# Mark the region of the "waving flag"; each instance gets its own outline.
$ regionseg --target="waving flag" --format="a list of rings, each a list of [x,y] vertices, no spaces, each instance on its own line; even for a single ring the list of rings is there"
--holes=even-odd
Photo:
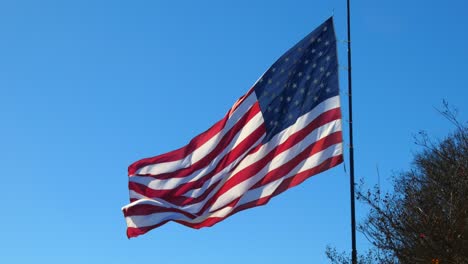
[[[179,149],[157,156],[140,160],[129,166],[129,178],[130,204],[122,208],[127,224],[127,237],[136,237],[171,220],[193,228],[208,227],[244,209],[266,204],[271,198],[300,183],[311,176],[342,163],[342,139],[341,116],[338,81],[338,67],[336,41],[332,18],[330,18],[279,58],[263,75],[247,93],[238,100],[222,119],[206,131],[192,139],[187,145]]]

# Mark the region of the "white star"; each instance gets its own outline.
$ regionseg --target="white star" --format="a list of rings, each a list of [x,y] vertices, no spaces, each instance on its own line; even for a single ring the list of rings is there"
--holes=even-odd
[[[327,87],[326,90],[327,93],[331,92],[331,89]]]
[[[284,73],[285,69],[284,71],[283,67],[280,71],[280,73]]]
[[[321,38],[319,38],[318,37],[317,42],[321,42]]]
[[[279,112],[279,108],[275,108],[274,112],[275,111],[277,114]]]
[[[324,72],[325,68],[322,66],[321,68],[320,66],[320,71],[323,72]]]
[[[301,93],[305,93],[305,89],[303,88],[301,88],[300,91]]]
[[[329,41],[326,41],[325,44],[325,46],[328,46],[329,45]]]
[[[326,59],[328,62],[331,58],[329,55],[327,55]]]
[[[296,99],[295,104],[296,106],[300,104],[301,103],[297,100]]]
[[[305,60],[304,63],[304,64],[308,64],[309,60]]]
[[[296,88],[297,87],[296,83],[293,83],[292,86],[292,88]]]
[[[327,77],[331,75],[330,71],[329,73],[328,71],[326,74]]]
[[[314,68],[318,65],[315,63],[311,66]]]
[[[299,72],[298,75],[298,77],[301,77],[302,76],[302,72]]]
[[[283,97],[281,95],[280,100],[281,101],[283,101]]]
[[[318,56],[322,56],[323,54],[323,52],[321,50],[318,55]]]
[[[287,99],[288,102],[291,101],[291,97],[288,96]]]
[[[276,68],[274,66],[271,71],[274,72],[276,71]]]
[[[299,47],[298,50],[300,53],[302,51],[302,47]]]
[[[323,31],[327,31],[328,27],[326,25],[323,29]]]
[[[318,101],[318,97],[316,95],[314,98],[314,101]]]
[[[317,50],[313,49],[312,48],[311,53],[315,53],[316,51]]]
[[[287,63],[289,61],[289,57],[286,57],[285,60]]]
[[[322,88],[325,86],[322,82],[320,85],[321,89]]]
[[[268,84],[271,84],[272,82],[272,80],[270,79],[268,79]]]
[[[311,43],[315,41],[314,37],[313,39],[312,37],[310,40]]]
[[[314,84],[317,84],[318,82],[317,78],[316,80],[315,78],[313,81]]]
[[[306,76],[306,80],[308,80],[312,77],[309,75],[308,75]]]
[[[289,118],[290,120],[293,118],[292,114],[289,114],[288,116],[288,120]]]

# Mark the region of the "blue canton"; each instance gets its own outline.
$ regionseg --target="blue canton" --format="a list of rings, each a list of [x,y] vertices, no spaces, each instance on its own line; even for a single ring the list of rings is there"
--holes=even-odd
[[[338,77],[338,68],[336,40],[333,24],[333,18],[329,19],[289,50],[273,64],[254,86],[255,93],[258,99],[265,123],[266,129],[266,135],[263,142],[269,141],[275,135],[296,122],[299,117],[308,112],[323,101],[339,94]]]

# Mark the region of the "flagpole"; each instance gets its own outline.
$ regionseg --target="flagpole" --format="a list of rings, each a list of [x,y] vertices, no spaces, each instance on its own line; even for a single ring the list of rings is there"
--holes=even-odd
[[[352,264],[357,264],[356,236],[355,206],[355,197],[354,164],[354,156],[353,133],[352,105],[352,78],[351,55],[351,40],[350,17],[350,0],[347,0],[347,33],[348,55],[348,97],[349,101],[348,105],[349,121],[349,151],[350,173],[350,184],[351,218],[352,258]]]
[[[347,4],[348,36],[348,96],[349,104],[348,102],[349,125],[349,164],[350,170],[349,185],[351,197],[351,236],[352,252],[351,254],[352,264],[357,264],[356,238],[356,217],[354,201],[354,156],[353,133],[353,104],[352,89],[351,66],[351,25],[350,4],[350,0],[347,0]]]

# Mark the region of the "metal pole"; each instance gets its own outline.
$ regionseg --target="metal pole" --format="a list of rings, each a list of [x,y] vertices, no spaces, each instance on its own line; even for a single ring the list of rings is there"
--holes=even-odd
[[[351,41],[350,18],[350,0],[347,0],[347,33],[348,55],[348,81],[349,111],[348,109],[349,117],[349,145],[350,179],[351,220],[352,247],[352,264],[357,264],[356,236],[355,206],[354,173],[354,156],[353,133],[352,106],[352,78],[351,55]]]

